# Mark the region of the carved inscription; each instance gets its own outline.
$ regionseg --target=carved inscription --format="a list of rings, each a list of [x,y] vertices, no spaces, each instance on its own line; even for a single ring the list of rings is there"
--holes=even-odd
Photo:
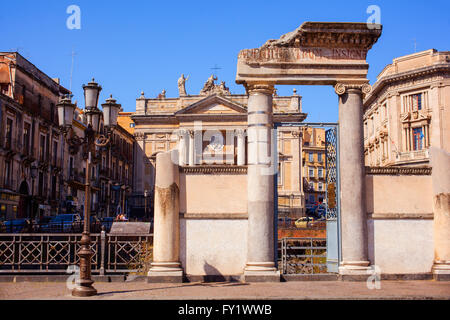
[[[293,48],[273,47],[275,48],[250,49],[242,50],[239,54],[239,58],[248,63],[269,62],[286,62],[299,63],[313,61],[340,60],[365,60],[366,58],[367,50],[351,48]]]

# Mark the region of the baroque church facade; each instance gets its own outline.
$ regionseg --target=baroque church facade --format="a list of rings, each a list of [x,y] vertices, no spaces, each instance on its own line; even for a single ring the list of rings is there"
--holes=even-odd
[[[247,161],[247,110],[248,94],[231,94],[223,81],[219,84],[216,83],[217,78],[211,75],[198,95],[187,95],[184,85],[187,79],[182,74],[178,81],[179,97],[167,98],[164,91],[155,98],[146,98],[143,92],[136,102],[136,112],[132,114],[131,119],[135,124],[134,133],[137,143],[135,158],[135,194],[154,194],[156,154],[174,149],[179,149],[179,166],[201,173],[228,170],[232,172],[245,168]],[[302,167],[302,131],[300,127],[278,128],[277,139],[277,148],[279,161],[278,172],[278,184],[279,216],[297,217],[303,215],[305,204]],[[293,96],[273,96],[274,111],[273,116],[274,122],[302,122],[307,116],[302,111],[301,97],[294,91]]]

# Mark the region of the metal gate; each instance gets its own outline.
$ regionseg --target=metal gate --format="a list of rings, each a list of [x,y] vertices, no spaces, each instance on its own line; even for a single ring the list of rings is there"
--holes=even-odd
[[[325,147],[326,193],[326,272],[331,273],[337,273],[341,250],[340,237],[340,209],[339,186],[339,132],[338,123],[274,123],[274,132],[272,137],[276,142],[278,134],[277,129],[280,127],[290,127],[294,128],[299,127],[322,128],[327,129],[325,132]],[[286,240],[278,239],[278,171],[274,176],[274,206],[275,262],[279,263],[282,273],[289,273],[289,262],[287,261],[291,256],[295,257],[299,256],[297,252],[288,252],[290,248],[287,242],[306,240],[301,238],[290,238]],[[277,169],[279,161],[278,156],[277,143],[273,143],[274,151],[274,160]],[[311,246],[311,253],[319,247],[315,244]],[[311,258],[311,263],[316,258],[322,257],[318,254]],[[293,250],[303,248],[297,245],[292,247]],[[300,171],[303,172],[303,165]],[[324,239],[316,239],[324,241]],[[281,257],[277,256],[281,253]]]
[[[327,185],[326,192],[326,219],[327,241],[327,268],[328,272],[338,273],[338,266],[340,247],[340,231],[339,219],[338,219],[340,210],[339,183],[339,164],[338,141],[338,127],[336,127],[329,129],[325,132],[326,168],[326,181]]]

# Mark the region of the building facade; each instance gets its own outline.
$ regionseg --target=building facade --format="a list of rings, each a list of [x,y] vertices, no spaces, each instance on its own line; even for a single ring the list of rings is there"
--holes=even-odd
[[[393,63],[386,66],[379,75],[370,94],[366,98],[364,102],[364,140],[365,162],[367,166],[429,166],[431,139],[432,135],[437,135],[439,141],[449,141],[442,138],[449,132],[450,120],[449,104],[450,100],[450,51],[440,52],[433,49],[393,59]],[[438,146],[448,152],[450,152],[450,144]]]
[[[304,191],[305,195],[305,204],[308,205],[319,203],[323,203],[326,197],[326,165],[325,142],[325,129],[319,128],[303,128],[303,148],[302,152],[303,166],[303,175],[305,183]]]
[[[63,158],[63,138],[58,125],[56,106],[61,95],[71,93],[61,86],[58,79],[53,80],[16,52],[1,52],[0,57],[0,129],[0,219],[21,218],[55,214],[61,206],[60,199],[63,189],[62,169],[64,165]]]
[[[99,218],[106,217],[113,217],[122,212],[129,214],[128,196],[132,194],[133,174],[133,152],[135,140],[132,134],[131,134],[119,123],[111,138],[110,143],[105,147],[97,147],[97,157],[92,160],[90,177],[91,191],[91,212],[96,214]],[[72,209],[78,212],[82,213],[84,209],[86,172],[84,155],[82,148],[70,148],[67,143],[65,151],[67,162],[66,178],[67,184],[67,192],[66,196],[67,206],[68,210],[72,204]],[[87,127],[85,118],[81,109],[77,108],[75,112],[72,126],[73,130],[69,133],[69,137],[74,136],[83,137],[85,128]],[[101,123],[101,131],[104,127]]]
[[[52,79],[16,52],[2,52],[0,58],[0,220],[23,218],[35,219],[45,216],[53,216],[61,213],[84,212],[85,180],[86,176],[83,149],[70,147],[66,140],[76,136],[83,139],[86,125],[82,109],[75,109],[72,129],[68,133],[67,137],[60,131],[56,106],[62,96],[70,94],[70,91],[60,85],[58,79]],[[118,124],[109,146],[98,150],[100,155],[93,163],[91,175],[91,211],[101,217],[113,216],[120,211],[127,211],[127,196],[132,193],[134,136]]]
[[[153,196],[154,188],[156,154],[178,148],[180,157],[179,165],[189,167],[226,166],[231,168],[245,166],[247,162],[247,108],[248,96],[230,93],[224,82],[216,84],[212,75],[198,95],[186,95],[184,85],[180,87],[179,97],[166,99],[164,91],[156,98],[146,98],[143,92],[136,102],[136,111],[131,117],[135,124],[134,131],[138,146],[135,151],[135,192],[143,199],[145,194]],[[301,128],[278,128],[278,155],[280,160],[278,182],[279,210],[280,214],[299,216],[304,210],[304,199],[302,178],[301,147]],[[274,122],[302,122],[306,117],[301,108],[301,97],[295,93],[291,96],[283,97],[274,95]]]

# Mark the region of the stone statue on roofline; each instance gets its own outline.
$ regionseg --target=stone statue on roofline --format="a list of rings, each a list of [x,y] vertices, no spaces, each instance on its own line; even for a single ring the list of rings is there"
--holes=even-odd
[[[165,99],[166,97],[166,91],[164,88],[163,90],[159,95],[158,93],[157,99]]]
[[[213,75],[211,75],[205,83],[204,87],[203,88],[200,93],[200,95],[209,95],[216,94],[225,95],[229,95],[231,94],[228,87],[226,87],[225,82],[221,81],[220,85],[216,84],[215,85],[215,81],[219,79]]]
[[[179,96],[185,96],[187,95],[186,91],[185,86],[186,81],[189,79],[189,74],[186,79],[184,76],[184,74],[181,74],[180,78],[178,80],[178,84]]]

